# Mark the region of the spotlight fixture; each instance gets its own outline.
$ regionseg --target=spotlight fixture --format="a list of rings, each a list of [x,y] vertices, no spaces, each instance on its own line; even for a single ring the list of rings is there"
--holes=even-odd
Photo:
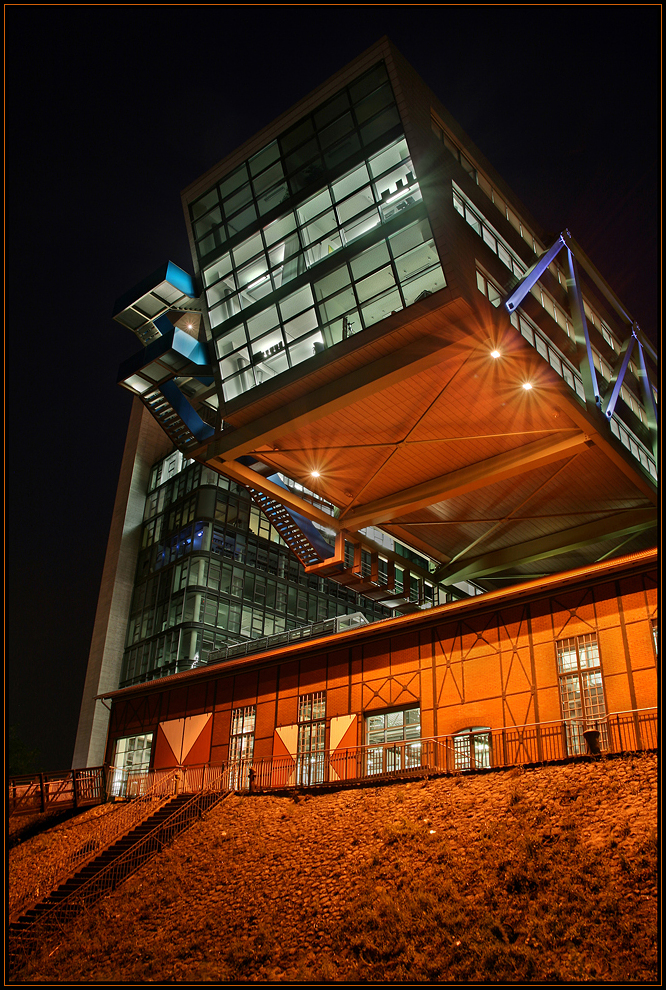
[[[533,386],[530,382],[527,382],[523,383],[522,388],[527,391],[532,390]]]
[[[311,477],[314,478],[318,478],[320,477],[320,473],[318,470],[315,470],[311,471]]]
[[[490,354],[493,359],[497,359],[501,356],[501,352],[499,350],[495,349],[490,352]]]

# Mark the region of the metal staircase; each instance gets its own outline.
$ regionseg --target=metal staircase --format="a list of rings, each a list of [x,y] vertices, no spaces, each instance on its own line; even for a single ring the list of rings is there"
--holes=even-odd
[[[246,486],[253,501],[267,517],[287,545],[296,555],[304,567],[319,564],[334,554],[333,548],[325,542],[311,523],[303,517],[287,509],[284,505],[258,489]],[[272,476],[271,481],[275,482],[276,478]]]
[[[411,574],[407,568],[403,569],[403,589],[396,587],[395,563],[391,558],[386,561],[387,573],[385,579],[380,578],[379,553],[371,550],[369,570],[363,559],[363,543],[359,538],[344,531],[337,534],[335,550],[328,544],[310,521],[289,509],[270,495],[256,488],[246,485],[251,498],[273,525],[289,548],[295,553],[307,573],[324,577],[401,613],[418,611],[423,597],[422,579],[418,580],[418,595],[415,601],[411,595]],[[272,475],[269,480],[274,484],[286,489],[278,475]],[[353,547],[353,562],[347,560],[347,543]]]
[[[203,441],[211,437],[214,432],[213,428],[202,419],[185,398],[174,381],[164,381],[160,386],[148,391],[141,396],[143,402],[177,448],[186,452],[201,445]]]
[[[100,898],[123,882],[227,795],[228,791],[211,787],[193,796],[189,792],[176,796],[62,883],[44,899],[10,923],[8,931],[9,968],[16,968],[27,955],[62,931],[64,925],[97,902]]]

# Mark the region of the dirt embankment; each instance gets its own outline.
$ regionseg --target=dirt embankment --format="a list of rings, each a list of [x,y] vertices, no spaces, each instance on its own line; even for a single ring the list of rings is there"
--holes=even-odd
[[[657,978],[657,761],[652,755],[405,783],[319,795],[230,797],[87,916],[22,970],[16,982],[194,983],[199,982],[651,982]],[[19,844],[9,856],[16,882],[30,870],[30,857],[44,856],[74,828],[87,828],[81,817]]]

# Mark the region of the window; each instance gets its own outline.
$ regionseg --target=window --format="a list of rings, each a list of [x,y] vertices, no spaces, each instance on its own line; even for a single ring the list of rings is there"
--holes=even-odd
[[[298,729],[297,778],[298,783],[306,786],[324,781],[325,713],[325,692],[319,692],[299,697]]]
[[[421,762],[421,735],[420,708],[416,708],[370,715],[366,716],[367,764],[368,775],[392,772],[412,767],[418,767]]]
[[[556,643],[562,715],[565,723],[568,755],[580,755],[586,752],[584,733],[589,729],[598,729],[600,733],[600,744],[602,749],[608,749],[605,701],[597,639],[595,634],[587,634],[582,636],[561,640]]]
[[[489,727],[472,727],[458,734],[454,738],[455,769],[461,771],[472,770],[482,768],[487,768],[491,766],[491,731]]]
[[[153,733],[147,733],[117,740],[115,749],[111,792],[113,796],[124,796],[130,792],[132,783],[130,773],[145,773],[149,768],[153,737]]]
[[[235,790],[246,789],[249,785],[249,773],[253,757],[255,725],[256,719],[256,706],[238,707],[232,711],[231,731],[229,749],[229,788]]]

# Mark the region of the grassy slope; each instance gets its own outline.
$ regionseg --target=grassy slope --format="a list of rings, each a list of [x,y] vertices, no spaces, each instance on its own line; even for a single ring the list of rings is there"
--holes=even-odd
[[[651,982],[657,979],[656,838],[657,758],[648,756],[411,783],[297,798],[269,796],[229,797],[203,821],[102,903],[57,943],[49,945],[17,975],[20,983],[271,982]]]

